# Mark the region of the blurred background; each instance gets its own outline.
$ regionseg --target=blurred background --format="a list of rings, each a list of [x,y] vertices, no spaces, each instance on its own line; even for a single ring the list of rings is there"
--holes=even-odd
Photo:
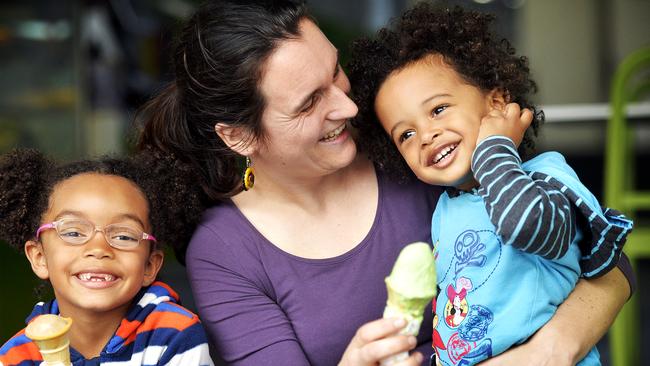
[[[0,5],[0,154],[14,147],[36,147],[58,159],[67,160],[108,153],[126,154],[131,150],[132,120],[135,110],[170,79],[170,58],[173,36],[199,2],[187,0],[4,0]],[[513,42],[519,54],[528,56],[539,90],[536,100],[546,112],[547,121],[538,144],[540,151],[557,150],[563,153],[588,187],[604,202],[605,179],[604,162],[612,80],[619,64],[634,51],[650,46],[650,0],[460,0],[445,2],[497,14],[496,31]],[[400,0],[309,0],[308,4],[325,33],[340,50],[345,65],[348,43],[360,35],[373,32],[416,1]],[[4,245],[0,245],[0,324],[0,344],[24,326],[24,320],[37,300],[33,290],[38,284],[23,255]],[[627,163],[635,170],[633,185],[648,190],[650,158],[650,101],[646,95],[628,105],[626,115],[632,130],[630,143],[634,145]],[[641,302],[632,317],[639,328],[637,333],[630,333],[631,340],[650,350],[650,318],[645,310],[650,304],[650,264],[640,256],[634,260],[639,284],[635,297]],[[185,281],[184,268],[176,263],[170,251],[162,276],[179,291],[185,305],[193,309],[192,297]],[[609,364],[608,341],[600,344],[604,364]],[[650,221],[647,212],[638,212],[637,223]],[[650,355],[641,354],[640,364],[650,365]],[[647,83],[650,74],[640,75]]]

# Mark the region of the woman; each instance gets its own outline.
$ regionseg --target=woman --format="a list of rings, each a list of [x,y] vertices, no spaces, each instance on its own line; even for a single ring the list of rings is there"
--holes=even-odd
[[[200,183],[208,196],[219,204],[208,210],[186,251],[188,273],[202,321],[226,361],[231,364],[352,365],[374,365],[390,354],[415,348],[427,357],[415,353],[400,365],[418,365],[431,354],[432,317],[428,310],[418,338],[396,335],[404,322],[394,319],[380,320],[386,295],[383,281],[403,245],[416,241],[430,241],[429,219],[440,191],[410,181],[408,190],[390,181],[364,156],[358,153],[346,121],[357,114],[357,107],[348,97],[350,85],[339,64],[337,50],[320,31],[302,4],[290,1],[213,1],[202,6],[185,26],[175,56],[176,80],[142,110],[146,118],[139,144],[141,148],[149,146],[171,153],[193,166],[202,177]],[[621,271],[617,269],[598,280],[582,281],[549,323],[526,344],[489,361],[521,365],[520,356],[526,356],[525,363],[567,365],[582,357],[605,331],[630,293]],[[247,165],[254,169],[254,181],[248,168],[242,185],[242,173]]]

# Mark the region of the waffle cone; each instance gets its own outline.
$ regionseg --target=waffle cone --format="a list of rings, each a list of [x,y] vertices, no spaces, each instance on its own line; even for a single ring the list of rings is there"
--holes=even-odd
[[[51,314],[45,314],[38,317],[29,323],[25,331],[26,336],[36,343],[43,358],[43,366],[67,366],[71,365],[70,360],[69,343],[68,332],[72,323],[72,318],[66,318]]]

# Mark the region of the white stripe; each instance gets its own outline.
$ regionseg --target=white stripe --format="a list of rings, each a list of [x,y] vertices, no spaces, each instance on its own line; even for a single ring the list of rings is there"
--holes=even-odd
[[[184,352],[185,353],[177,354],[165,365],[168,366],[177,366],[191,365],[212,366],[214,365],[209,355],[209,350],[208,345],[204,343]]]
[[[150,293],[145,293],[140,300],[137,305],[143,308],[150,304],[154,304],[157,305],[163,302],[171,301],[171,298],[168,296],[157,296],[156,294]]]
[[[102,366],[115,366],[138,365],[156,365],[167,348],[167,346],[148,346],[140,352],[132,354],[130,361],[103,362],[102,361]]]

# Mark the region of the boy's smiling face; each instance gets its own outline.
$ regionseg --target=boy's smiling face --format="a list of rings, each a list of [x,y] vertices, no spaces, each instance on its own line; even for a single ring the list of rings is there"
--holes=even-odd
[[[468,188],[475,185],[471,172],[471,157],[476,146],[481,120],[490,110],[493,92],[486,93],[465,81],[453,68],[443,62],[442,57],[431,55],[391,73],[380,87],[375,100],[375,110],[381,124],[411,169],[420,180],[430,184]]]
[[[50,280],[63,315],[73,317],[78,314],[101,315],[111,314],[120,319],[127,311],[133,298],[143,286],[148,286],[154,281],[163,261],[163,253],[158,250],[151,250],[151,243],[144,240],[134,249],[122,250],[111,247],[101,232],[96,232],[89,241],[81,245],[72,245],[63,241],[53,228],[42,232],[39,242],[28,242],[24,248],[34,271],[40,278]],[[130,181],[122,177],[92,173],[85,173],[68,178],[55,186],[49,200],[49,206],[40,223],[48,223],[64,218],[74,218],[88,220],[101,229],[111,224],[121,224],[150,233],[147,200],[141,191]]]

